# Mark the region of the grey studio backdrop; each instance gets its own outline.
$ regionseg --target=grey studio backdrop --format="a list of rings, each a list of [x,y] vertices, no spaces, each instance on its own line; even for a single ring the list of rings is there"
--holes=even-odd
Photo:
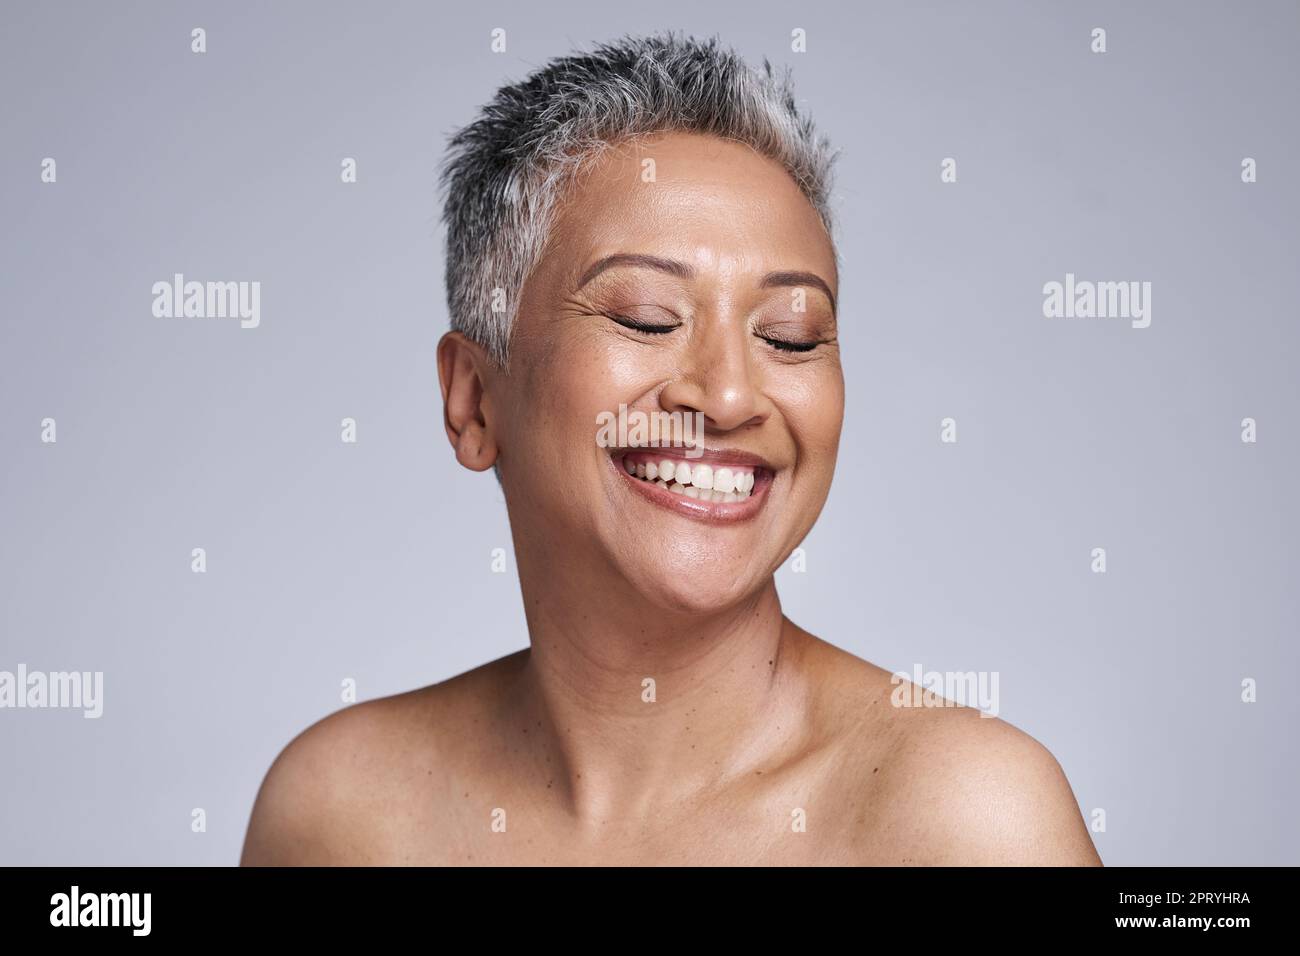
[[[627,32],[682,28],[794,68],[798,96],[842,150],[836,183],[848,410],[835,488],[805,548],[806,571],[777,574],[789,616],[813,632],[888,669],[997,672],[1000,715],[1049,746],[1068,773],[1107,864],[1297,864],[1297,456],[1298,8],[1294,3],[609,4],[5,3],[0,34],[3,281],[0,335],[0,670],[103,672],[103,716],[67,709],[0,709],[0,862],[12,864],[234,864],[259,782],[280,747],[313,721],[339,708],[347,679],[363,700],[437,682],[527,644],[503,500],[492,476],[459,469],[442,432],[433,349],[446,324],[435,175],[445,137],[501,84],[574,47]],[[179,273],[192,280],[260,282],[260,323],[154,316],[152,286]],[[1079,279],[1151,282],[1151,321],[1044,317],[1043,285]],[[492,549],[505,548],[508,573],[492,572]],[[357,442],[341,441],[342,419],[356,419]],[[191,52],[193,28],[206,29],[206,53]],[[945,158],[957,160],[957,182],[940,182]],[[344,159],[357,160],[357,183],[341,182]],[[506,53],[491,52],[492,29],[506,30]],[[1257,182],[1242,182],[1244,158],[1257,160]],[[944,418],[956,421],[957,442],[940,441]],[[1095,27],[1107,30],[1107,52],[1092,52]],[[790,49],[794,29],[806,30],[806,53]],[[1094,573],[1093,548],[1106,549],[1106,573]],[[1246,417],[1257,421],[1257,442],[1241,440]],[[206,550],[206,573],[192,571],[193,549]]]

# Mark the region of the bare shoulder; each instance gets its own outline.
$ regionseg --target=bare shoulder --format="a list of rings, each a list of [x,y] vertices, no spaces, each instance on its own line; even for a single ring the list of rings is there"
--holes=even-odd
[[[1100,865],[1068,778],[1052,753],[1035,738],[997,717],[987,717],[969,706],[934,708],[910,723],[901,735],[886,782],[899,799],[894,807],[912,805],[925,811],[912,823],[916,862],[943,865]]]
[[[242,865],[323,865],[364,863],[370,860],[377,842],[373,828],[381,826],[383,806],[402,763],[403,754],[419,746],[405,731],[418,725],[418,712],[428,706],[429,688],[351,705],[310,725],[285,746],[266,773],[253,809],[241,859]],[[432,752],[425,752],[422,763],[427,766],[435,759]]]
[[[945,704],[933,697],[919,706],[911,684],[874,665],[837,649],[830,656],[839,675],[829,686],[841,688],[839,698],[854,705],[854,714],[841,714],[846,785],[856,790],[853,803],[859,808],[854,827],[862,854],[880,862],[916,865],[1101,865],[1068,779],[1054,755],[1034,737],[1000,718],[986,716],[973,707]]]
[[[439,815],[431,812],[444,798],[448,783],[445,728],[459,726],[466,716],[463,707],[476,701],[478,685],[490,680],[506,658],[425,688],[351,705],[310,725],[284,747],[266,774],[253,807],[240,865],[360,865],[403,862],[429,833]]]

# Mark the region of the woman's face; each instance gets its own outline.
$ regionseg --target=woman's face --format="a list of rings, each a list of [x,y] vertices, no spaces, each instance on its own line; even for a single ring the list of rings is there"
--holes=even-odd
[[[832,478],[844,407],[834,299],[838,288],[833,245],[813,208],[781,165],[735,142],[691,134],[666,134],[609,150],[580,176],[557,213],[546,253],[523,289],[511,346],[510,373],[493,375],[487,387],[503,481],[517,540],[533,543],[550,566],[559,561],[619,576],[658,606],[697,613],[724,608],[757,591],[808,532],[824,504]],[[689,448],[630,448],[598,426],[622,407],[632,422],[638,413],[677,412],[679,421],[704,423],[702,458]]]

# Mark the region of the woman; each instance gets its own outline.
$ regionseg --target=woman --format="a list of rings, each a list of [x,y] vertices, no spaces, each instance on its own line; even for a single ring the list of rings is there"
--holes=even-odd
[[[497,473],[508,506],[531,647],[430,687],[344,709],[303,732],[274,762],[257,800],[243,855],[246,864],[1099,864],[1060,766],[1032,737],[967,707],[909,707],[888,673],[805,632],[783,616],[773,574],[809,531],[825,502],[834,470],[845,396],[837,340],[838,271],[827,206],[831,153],[770,67],[755,71],[715,43],[662,36],[627,39],[554,62],[499,95],[453,142],[446,173],[447,281],[452,327],[437,349],[447,434],[462,466]],[[674,416],[673,444],[651,448],[606,425],[612,417]]]

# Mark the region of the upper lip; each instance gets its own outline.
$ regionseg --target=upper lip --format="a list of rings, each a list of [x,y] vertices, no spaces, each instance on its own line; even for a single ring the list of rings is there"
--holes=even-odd
[[[741,449],[708,447],[702,449],[689,449],[678,446],[658,448],[652,447],[629,447],[612,449],[613,456],[620,459],[626,454],[643,452],[662,456],[667,458],[697,463],[741,465],[762,468],[772,471],[777,470],[762,456]],[[693,454],[687,455],[688,450]]]

